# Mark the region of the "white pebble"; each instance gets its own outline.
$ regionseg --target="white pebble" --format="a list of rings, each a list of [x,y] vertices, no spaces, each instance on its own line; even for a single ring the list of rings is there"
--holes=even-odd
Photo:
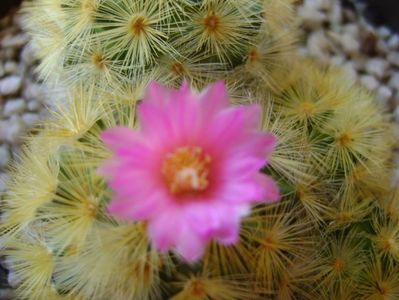
[[[360,43],[351,35],[347,33],[346,33],[342,35],[340,39],[340,42],[345,52],[352,56],[358,55],[360,47]]]
[[[393,66],[399,67],[399,52],[392,52],[388,54],[387,59]]]
[[[5,168],[9,163],[11,158],[9,146],[6,144],[2,144],[4,145],[0,145],[0,168]]]
[[[23,49],[20,55],[21,55],[21,59],[25,64],[29,66],[34,64],[33,63],[37,60],[36,59],[33,47],[29,44],[27,44]]]
[[[305,0],[304,5],[302,5],[312,11],[325,10],[329,10],[331,6],[331,0]]]
[[[331,64],[337,65],[339,66],[344,64],[345,60],[346,59],[342,56],[340,55],[337,55],[333,56],[330,60]]]
[[[392,35],[389,39],[387,44],[390,49],[393,50],[397,50],[399,47],[399,35],[397,34],[393,34],[395,35]]]
[[[22,282],[22,278],[15,273],[12,269],[10,270],[9,271],[8,276],[7,278],[9,286],[13,288],[17,288],[18,286]]]
[[[12,74],[16,73],[17,69],[18,71],[18,66],[16,62],[12,61],[7,61],[4,65],[4,72],[7,74]]]
[[[330,45],[328,39],[327,39],[323,30],[320,30],[313,32],[309,37],[307,42],[307,46],[309,50],[310,55],[317,58],[321,60],[327,61],[329,59],[329,55]]]
[[[41,107],[40,103],[34,99],[32,100],[27,103],[27,107],[29,111],[38,111]]]
[[[367,61],[366,66],[366,71],[370,74],[374,75],[378,78],[380,79],[384,77],[389,67],[389,63],[385,60],[380,58],[375,58]]]
[[[385,106],[388,104],[389,99],[393,96],[393,92],[392,91],[389,87],[385,86],[380,86],[377,91],[377,96],[381,103]]]
[[[25,113],[22,115],[22,119],[26,126],[31,127],[37,123],[39,119],[39,115],[34,113]]]
[[[19,76],[13,75],[0,80],[0,93],[3,95],[9,95],[17,93],[20,89],[22,84],[22,78]]]
[[[3,38],[0,43],[1,47],[4,48],[20,48],[25,44],[27,43],[28,39],[27,35],[25,34],[19,34],[15,35],[8,35]]]
[[[395,88],[398,92],[399,90],[399,72],[395,72],[391,78],[389,82],[389,85],[391,88]]]
[[[304,6],[298,8],[298,15],[300,18],[304,27],[308,29],[317,29],[321,27],[323,23],[323,22],[327,20],[325,13],[315,10],[308,6],[304,5]]]
[[[39,84],[30,82],[31,83],[26,84],[24,89],[23,92],[23,97],[26,99],[34,99],[40,101],[42,100],[43,96],[43,91],[40,85]]]
[[[345,63],[343,66],[343,70],[348,78],[348,80],[355,81],[356,81],[358,74],[355,69],[354,64],[351,60],[350,62]]]
[[[0,142],[6,140],[6,130],[8,125],[8,121],[4,120],[0,120]]]
[[[378,35],[382,38],[384,39],[388,38],[391,34],[391,30],[387,27],[386,26],[382,26],[377,29],[377,31]]]
[[[350,23],[343,26],[343,31],[344,33],[349,35],[353,38],[357,40],[358,40],[360,29],[358,24],[354,23]]]
[[[9,116],[23,112],[26,108],[26,104],[24,99],[20,98],[19,99],[15,99],[9,100],[5,103],[4,108],[4,112],[3,112],[5,116]]]
[[[361,84],[371,91],[373,91],[377,89],[379,85],[379,83],[378,81],[374,76],[370,75],[364,75],[360,77],[360,80]]]
[[[9,119],[8,124],[6,130],[6,135],[5,137],[7,142],[14,144],[19,143],[25,128],[23,123],[20,117],[14,115]]]
[[[334,24],[341,24],[342,22],[343,13],[342,11],[342,7],[338,2],[334,2],[334,3],[332,6],[328,15],[329,20]]]
[[[390,52],[389,46],[388,45],[386,41],[382,39],[378,39],[377,42],[376,47],[379,53],[381,54],[385,54]]]

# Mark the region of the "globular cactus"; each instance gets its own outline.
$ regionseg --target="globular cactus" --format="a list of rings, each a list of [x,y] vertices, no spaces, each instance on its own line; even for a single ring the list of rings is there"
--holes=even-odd
[[[248,72],[260,72],[267,77],[272,86],[272,73],[281,67],[286,56],[291,53],[292,45],[296,35],[294,23],[290,22],[293,12],[291,0],[238,0],[234,1],[218,0],[197,1],[193,0],[166,0],[156,1],[134,0],[84,0],[60,1],[36,0],[26,5],[27,19],[25,23],[26,30],[32,34],[32,44],[42,62],[39,67],[40,76],[50,82],[69,87],[82,82],[88,86],[96,85],[101,89],[112,83],[141,81],[142,76],[150,72],[153,78],[169,85],[179,85],[183,78],[189,78],[197,87],[203,87],[239,66],[247,65]],[[257,59],[269,63],[261,66],[251,66]]]
[[[201,262],[194,265],[186,264],[172,253],[162,254],[153,248],[147,235],[145,222],[125,222],[110,216],[105,209],[113,194],[96,168],[110,155],[99,136],[105,129],[120,125],[134,128],[136,124],[136,105],[142,97],[145,82],[115,95],[80,88],[70,95],[69,99],[27,144],[19,164],[15,165],[3,203],[3,222],[1,226],[7,261],[17,282],[17,292],[21,298],[34,299],[132,299],[331,299],[339,298],[360,299],[379,295],[382,300],[397,298],[399,227],[397,195],[390,195],[391,145],[389,121],[369,94],[345,80],[338,69],[321,69],[307,61],[298,61],[291,76],[285,79],[279,91],[272,93],[263,88],[232,89],[233,101],[240,103],[260,103],[263,107],[263,129],[274,133],[278,138],[278,145],[270,160],[270,166],[263,171],[271,175],[279,182],[283,197],[279,204],[257,206],[243,222],[240,242],[233,246],[224,246],[214,242],[209,245]]]
[[[356,299],[397,299],[399,295],[399,194],[389,185],[392,166],[392,141],[389,118],[368,93],[349,80],[336,68],[323,69],[290,53],[292,7],[289,1],[223,1],[219,0],[141,1],[58,1],[40,0],[27,7],[31,14],[27,24],[43,62],[39,71],[44,78],[52,77],[70,88],[68,96],[48,120],[39,126],[36,135],[29,138],[18,163],[13,166],[7,191],[2,202],[1,242],[18,297],[22,299]],[[104,130],[118,126],[137,127],[137,107],[149,82],[156,79],[177,87],[184,77],[199,89],[214,79],[223,79],[227,82],[233,102],[237,104],[259,103],[262,107],[262,129],[276,134],[278,144],[263,172],[272,176],[279,184],[282,195],[281,202],[271,205],[258,204],[243,221],[238,244],[230,246],[210,242],[201,261],[196,264],[187,264],[171,252],[161,253],[154,248],[147,234],[148,223],[122,221],[108,214],[106,208],[113,194],[97,168],[112,155],[99,137]],[[136,34],[134,42],[127,43],[125,28],[131,30],[149,30],[148,35]],[[224,29],[220,36],[204,32],[205,25]],[[225,18],[215,19],[215,12],[221,13]]]

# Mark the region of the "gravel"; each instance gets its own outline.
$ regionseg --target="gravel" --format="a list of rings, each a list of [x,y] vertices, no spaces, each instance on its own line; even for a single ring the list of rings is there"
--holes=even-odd
[[[374,27],[365,20],[358,11],[342,7],[341,2],[337,0],[304,0],[298,8],[299,14],[303,21],[302,30],[306,47],[302,47],[300,53],[305,56],[314,58],[322,64],[342,65],[350,76],[375,94],[378,100],[386,107],[388,111],[393,112],[399,104],[399,35],[393,32],[388,27]],[[325,17],[320,23],[321,14]]]
[[[6,188],[4,182],[7,176],[6,173],[10,163],[17,155],[22,139],[29,131],[40,119],[44,115],[46,102],[45,91],[36,77],[34,70],[37,64],[27,35],[21,29],[20,23],[21,17],[17,14],[12,14],[0,20],[0,193]]]

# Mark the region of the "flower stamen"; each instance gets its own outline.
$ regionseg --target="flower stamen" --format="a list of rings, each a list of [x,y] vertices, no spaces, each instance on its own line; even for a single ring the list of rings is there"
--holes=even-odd
[[[199,147],[180,147],[174,152],[167,155],[162,167],[162,173],[165,181],[171,193],[177,195],[198,193],[206,190],[209,184],[208,178],[211,159],[209,155],[203,153],[203,150]]]

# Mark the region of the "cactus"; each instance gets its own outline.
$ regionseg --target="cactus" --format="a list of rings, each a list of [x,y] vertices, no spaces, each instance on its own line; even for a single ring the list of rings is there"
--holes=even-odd
[[[292,41],[289,32],[292,19],[290,1],[224,1],[218,0],[140,1],[58,1],[40,0],[26,9],[30,11],[30,25],[36,46],[51,40],[50,47],[39,49],[42,60],[40,71],[44,78],[53,75],[68,86],[68,96],[50,118],[38,126],[37,134],[29,138],[18,161],[12,167],[7,191],[2,202],[1,243],[20,299],[371,299],[397,299],[399,295],[399,193],[390,186],[393,144],[389,118],[374,101],[373,96],[353,83],[337,68],[322,68],[309,61],[300,59],[286,51]],[[263,172],[272,176],[279,184],[283,197],[279,203],[271,205],[258,204],[243,222],[238,243],[232,246],[210,243],[202,260],[196,264],[187,264],[172,253],[159,253],[147,237],[147,223],[122,221],[109,215],[105,209],[113,194],[96,169],[111,155],[99,136],[106,129],[121,125],[133,128],[137,126],[136,108],[149,81],[160,78],[170,85],[179,85],[182,78],[188,78],[193,86],[199,89],[217,77],[226,80],[234,103],[244,104],[257,103],[262,106],[262,129],[273,132],[278,138],[278,145]],[[230,18],[246,15],[240,21],[251,25],[236,26],[234,35],[228,35],[237,46],[224,48],[215,40],[202,40],[195,29],[195,19],[221,6]],[[121,40],[122,34],[116,23],[126,18],[127,3],[133,3],[156,19],[151,36],[153,46],[127,49]],[[184,73],[175,76],[168,71],[171,60],[187,57],[184,50],[193,55],[184,68],[176,68]],[[97,45],[107,51],[111,64],[104,57],[87,55]],[[102,65],[104,73],[76,60]],[[174,47],[160,47],[177,40],[185,40]],[[203,51],[198,53],[192,43],[200,43]],[[190,35],[182,33],[190,27]],[[242,37],[246,29],[251,33]],[[101,43],[108,38],[109,44]]]
[[[38,0],[28,4],[24,9],[28,14],[25,23],[26,30],[32,34],[32,43],[42,61],[38,70],[40,77],[50,82],[68,87],[81,84],[103,88],[112,83],[140,81],[148,72],[152,73],[152,78],[169,85],[179,85],[183,78],[189,78],[197,87],[203,87],[239,66],[258,59],[270,62],[254,69],[269,78],[270,85],[273,84],[271,73],[277,69],[291,51],[296,34],[292,22],[288,22],[292,17],[292,0],[277,1],[273,0],[238,0],[234,1],[216,0],[199,1],[195,0],[164,0],[160,1],[128,0],[109,1],[105,0],[60,0],[54,1]],[[247,66],[250,72],[255,67]]]
[[[278,180],[285,197],[279,204],[258,206],[244,222],[239,244],[228,247],[214,243],[210,244],[202,261],[195,265],[187,265],[171,253],[161,254],[151,247],[143,222],[127,223],[113,218],[104,210],[112,195],[102,177],[97,174],[97,168],[110,154],[98,137],[103,130],[117,125],[136,126],[135,108],[142,95],[143,84],[137,85],[135,91],[114,96],[82,87],[73,92],[63,110],[55,113],[25,147],[20,163],[15,165],[3,204],[4,220],[1,227],[9,264],[20,284],[17,289],[21,298],[44,299],[46,293],[55,293],[59,298],[86,299],[204,299],[210,297],[221,299],[262,299],[266,297],[282,299],[326,299],[347,294],[354,299],[380,292],[365,286],[365,282],[381,282],[396,297],[398,241],[397,195],[390,195],[389,184],[391,145],[388,120],[366,92],[344,80],[339,70],[333,69],[324,70],[306,61],[298,61],[279,92],[268,94],[264,88],[231,91],[237,102],[258,102],[263,105],[264,127],[279,137],[279,143],[268,168],[264,170]]]

